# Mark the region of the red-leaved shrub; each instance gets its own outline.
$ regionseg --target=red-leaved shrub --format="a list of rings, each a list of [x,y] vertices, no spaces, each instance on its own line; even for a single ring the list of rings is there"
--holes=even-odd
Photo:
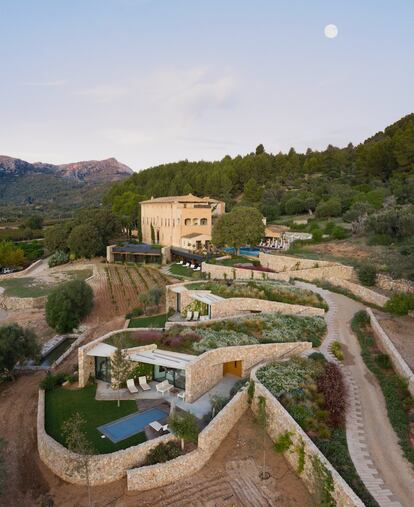
[[[345,417],[347,401],[347,393],[342,374],[338,366],[333,363],[327,363],[324,372],[317,380],[317,388],[324,396],[326,408],[329,413],[329,422],[331,426],[336,427],[343,425],[345,421]]]

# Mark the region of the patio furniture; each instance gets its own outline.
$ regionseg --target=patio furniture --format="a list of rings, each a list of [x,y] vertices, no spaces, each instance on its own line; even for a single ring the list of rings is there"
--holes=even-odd
[[[141,388],[145,391],[150,390],[151,388],[148,384],[145,376],[140,376],[139,379],[139,384]]]
[[[193,313],[191,312],[193,311],[187,311],[186,320],[187,321],[191,321]]]
[[[198,311],[194,311],[193,316],[193,320],[196,321],[199,319],[199,313]]]
[[[130,392],[130,393],[134,394],[139,392],[138,389],[135,384],[134,379],[128,379],[127,382],[127,387]]]
[[[166,392],[170,391],[173,387],[173,385],[168,382],[170,381],[167,380],[165,380],[156,385],[156,389],[157,391],[162,393],[163,397],[165,393]]]
[[[200,315],[200,320],[203,321],[209,320],[209,319],[208,315],[202,315],[201,317]]]
[[[157,432],[164,431],[168,431],[168,424],[162,425],[157,421],[152,421],[154,422],[149,423],[149,426]]]
[[[181,398],[184,402],[185,400],[185,391],[181,391],[177,394],[177,398]]]
[[[201,269],[201,267],[199,266],[195,268],[194,271],[200,271]]]

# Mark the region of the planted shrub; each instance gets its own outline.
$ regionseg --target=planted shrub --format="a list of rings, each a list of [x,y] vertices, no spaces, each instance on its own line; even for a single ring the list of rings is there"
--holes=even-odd
[[[377,364],[377,365],[384,369],[390,369],[392,368],[392,364],[390,358],[387,354],[380,354],[375,357],[375,360]]]
[[[336,226],[332,229],[331,236],[334,238],[339,240],[347,237],[347,230],[344,228],[340,226]]]
[[[329,411],[329,421],[332,426],[337,427],[344,424],[346,408],[347,398],[346,388],[343,379],[342,374],[338,366],[333,363],[327,363],[327,364],[323,373],[317,380],[318,391],[324,395],[326,409]]]
[[[293,444],[291,436],[293,435],[293,433],[288,431],[286,431],[280,435],[274,443],[274,450],[278,453],[282,454],[286,452],[291,446]]]
[[[407,315],[409,311],[414,310],[414,294],[398,293],[391,296],[391,297],[387,302],[384,307],[385,310],[395,315]]]
[[[134,309],[126,315],[126,319],[130,319],[142,316],[144,312],[142,307],[138,307]]]
[[[144,463],[144,465],[153,465],[159,463],[163,463],[178,457],[182,454],[180,446],[177,442],[169,442],[165,443],[162,443],[157,446],[151,450],[148,454]]]
[[[366,286],[374,286],[376,282],[377,275],[377,271],[375,267],[371,264],[362,264],[357,268],[357,272],[358,278],[361,283]]]
[[[58,386],[63,384],[67,378],[66,374],[64,373],[52,374],[49,371],[48,373],[44,379],[40,382],[40,388],[46,391],[50,391],[54,389]]]
[[[48,263],[49,267],[52,267],[64,264],[68,262],[69,262],[69,256],[66,252],[59,250],[58,250],[49,258]]]
[[[342,361],[344,358],[341,343],[337,341],[334,341],[331,346],[331,351],[334,356],[340,361]]]

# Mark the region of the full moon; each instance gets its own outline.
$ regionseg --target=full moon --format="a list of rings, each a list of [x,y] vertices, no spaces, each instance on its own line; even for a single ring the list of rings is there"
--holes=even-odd
[[[326,37],[332,39],[337,37],[338,33],[338,29],[336,25],[334,24],[327,24],[324,29],[324,33]]]

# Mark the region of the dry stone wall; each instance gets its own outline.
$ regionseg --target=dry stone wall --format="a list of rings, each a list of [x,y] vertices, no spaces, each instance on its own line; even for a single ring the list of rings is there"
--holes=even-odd
[[[363,300],[364,302],[378,306],[383,307],[389,299],[388,297],[381,294],[373,290],[358,284],[351,282],[347,280],[334,278],[328,278],[325,280],[332,284],[346,289],[356,296]]]
[[[230,298],[216,302],[211,305],[211,318],[221,318],[241,314],[254,312],[271,313],[278,312],[289,315],[316,316],[323,316],[325,312],[320,308],[310,307],[301,305],[289,304],[284,303],[252,298]]]
[[[47,466],[60,478],[72,484],[86,485],[84,458],[70,451],[59,443],[46,433],[44,416],[45,410],[45,392],[40,389],[39,394],[37,420],[37,431],[38,449],[41,460]],[[116,481],[126,476],[127,470],[142,464],[151,449],[158,445],[176,439],[171,433],[124,450],[108,454],[93,455],[89,461],[89,474],[91,486],[96,486]]]
[[[209,390],[223,377],[223,364],[227,362],[242,361],[242,377],[247,376],[251,368],[261,362],[270,359],[275,360],[283,356],[285,357],[294,354],[299,354],[304,351],[312,348],[311,342],[291,342],[289,343],[277,343],[237,346],[223,347],[205,352],[196,358],[196,360],[188,364],[186,370],[186,401],[192,403]]]
[[[264,385],[259,382],[256,376],[257,367],[251,373],[251,378],[255,383],[254,397],[251,406],[254,413],[258,414],[258,400],[260,395],[266,399],[267,431],[270,438],[274,441],[282,434],[286,432],[290,432],[293,443],[290,450],[283,455],[295,471],[298,471],[299,461],[299,454],[297,450],[303,445],[305,454],[304,471],[299,475],[311,493],[316,491],[315,476],[312,464],[312,457],[317,457],[322,464],[327,468],[332,475],[334,487],[333,496],[338,507],[364,507],[364,504],[319,450],[308,436],[274,396],[270,393]]]
[[[408,382],[408,390],[414,398],[414,373],[405,361],[387,334],[381,326],[372,310],[368,307],[367,312],[370,318],[372,328],[374,333],[378,340],[383,351],[389,355],[394,368],[398,374]]]
[[[400,279],[395,279],[395,280],[388,276],[380,274],[378,274],[376,284],[380,289],[388,290],[393,292],[414,293],[414,282],[408,280]]]
[[[131,491],[143,491],[168,485],[188,477],[200,470],[205,465],[246,410],[248,406],[247,401],[247,392],[244,390],[235,395],[232,399],[207,426],[199,435],[198,440],[198,446],[196,450],[173,460],[164,463],[132,469],[127,471],[127,488]]]
[[[22,310],[38,308],[43,308],[46,303],[47,297],[29,298],[11,297],[4,295],[0,295],[0,308],[11,311],[16,310]]]

